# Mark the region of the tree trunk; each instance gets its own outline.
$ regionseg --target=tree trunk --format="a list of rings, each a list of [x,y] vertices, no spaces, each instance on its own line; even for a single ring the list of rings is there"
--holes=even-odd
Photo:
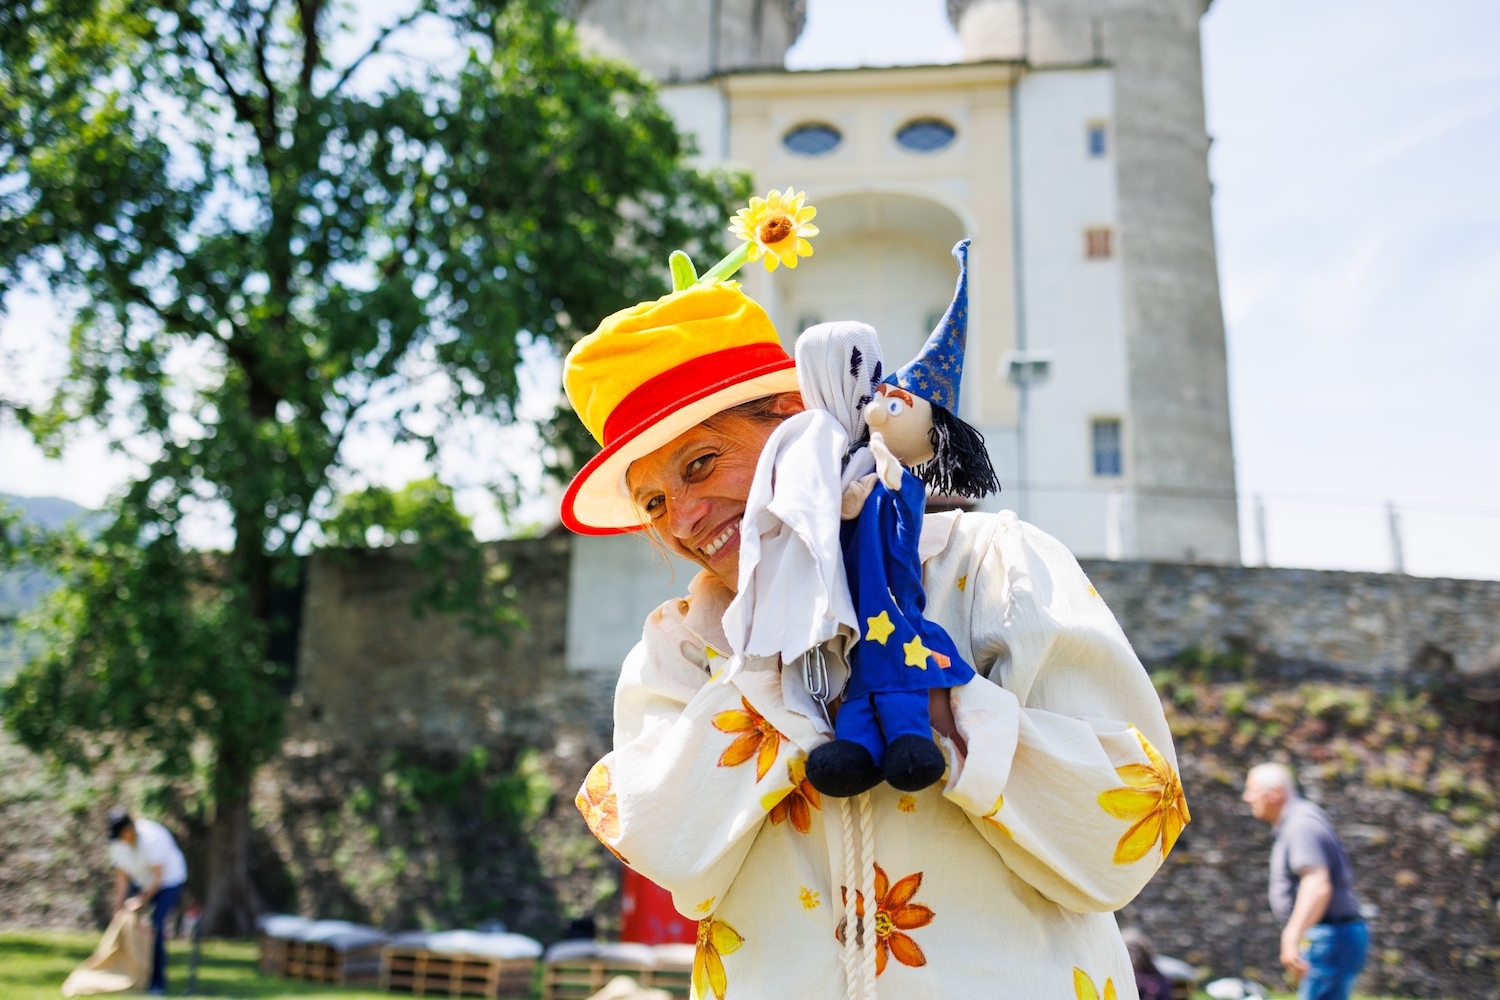
[[[245,937],[253,934],[258,903],[250,878],[250,844],[251,828],[249,795],[250,781],[246,775],[244,780],[220,780],[218,784],[233,790],[219,793],[208,836],[206,884],[202,931],[207,935],[227,937]],[[219,767],[227,766],[221,756]]]

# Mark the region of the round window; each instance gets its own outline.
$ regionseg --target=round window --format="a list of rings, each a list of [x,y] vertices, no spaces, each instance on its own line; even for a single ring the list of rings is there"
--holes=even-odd
[[[841,143],[842,135],[837,129],[827,124],[814,123],[797,126],[783,136],[783,144],[792,152],[803,155],[812,156],[822,155],[832,151]]]
[[[929,152],[939,150],[951,144],[956,134],[954,127],[944,121],[937,119],[919,119],[904,126],[896,134],[897,142],[905,148],[917,152]]]

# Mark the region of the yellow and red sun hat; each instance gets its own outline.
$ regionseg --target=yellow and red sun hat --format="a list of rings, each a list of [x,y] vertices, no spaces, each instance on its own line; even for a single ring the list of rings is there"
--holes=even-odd
[[[602,448],[577,474],[564,495],[561,511],[564,525],[580,534],[605,535],[641,529],[647,520],[625,488],[625,474],[631,462],[653,452],[712,415],[749,400],[798,389],[794,366],[764,309],[730,282],[716,282],[691,287],[613,314],[572,349],[565,362],[564,385],[571,405]]]
[[[566,489],[561,506],[562,523],[573,532],[589,535],[619,534],[644,528],[648,517],[630,497],[624,481],[629,466],[715,414],[760,397],[799,390],[794,365],[765,310],[727,278],[748,260],[759,259],[771,270],[773,259],[811,255],[806,237],[817,234],[807,223],[815,211],[789,189],[784,196],[752,200],[750,213],[742,211],[730,230],[746,242],[699,279],[684,253],[672,254],[673,293],[614,313],[574,346],[566,358],[563,382],[570,404],[602,449],[581,469]]]

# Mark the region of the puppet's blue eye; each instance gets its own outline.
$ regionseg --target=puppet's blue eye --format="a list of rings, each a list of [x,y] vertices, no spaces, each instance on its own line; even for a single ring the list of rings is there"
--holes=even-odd
[[[904,402],[898,398],[891,397],[887,399],[886,406],[887,411],[892,415],[900,415],[906,408]]]

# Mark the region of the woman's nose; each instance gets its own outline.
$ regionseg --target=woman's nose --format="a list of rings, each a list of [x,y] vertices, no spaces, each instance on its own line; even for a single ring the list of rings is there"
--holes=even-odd
[[[703,527],[701,523],[708,512],[710,505],[706,499],[693,496],[692,490],[683,490],[672,497],[668,505],[668,520],[671,533],[685,543],[690,543],[695,534]]]

